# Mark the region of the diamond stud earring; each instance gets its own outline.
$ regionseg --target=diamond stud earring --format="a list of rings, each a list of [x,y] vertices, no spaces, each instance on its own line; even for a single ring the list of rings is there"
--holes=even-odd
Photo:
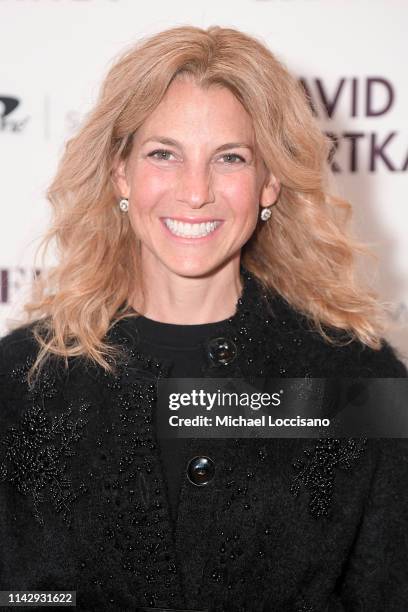
[[[122,212],[128,212],[129,204],[129,203],[127,198],[122,198],[119,202],[119,207]]]
[[[272,213],[269,207],[262,209],[260,216],[263,221],[266,221],[271,217]]]

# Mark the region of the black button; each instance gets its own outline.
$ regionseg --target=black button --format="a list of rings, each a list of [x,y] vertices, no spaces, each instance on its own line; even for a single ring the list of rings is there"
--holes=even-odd
[[[218,338],[211,339],[208,343],[208,354],[210,358],[214,363],[223,365],[227,365],[231,363],[236,358],[237,354],[237,348],[235,343],[230,339],[223,337],[216,337]]]
[[[197,456],[190,460],[187,469],[187,475],[190,481],[193,484],[197,486],[201,486],[205,485],[213,479],[215,472],[215,466],[213,460],[206,456]]]

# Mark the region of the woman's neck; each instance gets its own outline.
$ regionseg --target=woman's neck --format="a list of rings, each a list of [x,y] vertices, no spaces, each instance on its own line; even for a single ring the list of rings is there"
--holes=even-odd
[[[237,301],[242,294],[243,284],[240,275],[240,266],[231,261],[230,264],[210,274],[195,277],[178,274],[166,268],[156,266],[154,271],[144,268],[142,276],[143,296],[139,295],[132,299],[131,304],[136,311],[148,318],[165,323],[182,324],[203,324],[224,320],[235,314]]]

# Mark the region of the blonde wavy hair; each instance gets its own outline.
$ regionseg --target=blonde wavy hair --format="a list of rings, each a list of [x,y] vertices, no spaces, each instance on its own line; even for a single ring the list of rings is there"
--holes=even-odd
[[[355,255],[368,250],[350,237],[348,229],[351,207],[348,203],[328,194],[330,141],[319,128],[300,84],[262,42],[235,29],[212,26],[207,29],[182,25],[141,40],[125,52],[108,71],[95,105],[76,135],[68,141],[55,177],[46,193],[53,210],[53,222],[38,248],[45,253],[52,242],[57,252],[58,264],[34,280],[31,300],[24,309],[40,349],[29,374],[29,382],[51,354],[67,358],[83,356],[112,372],[120,349],[106,342],[105,335],[114,323],[125,316],[139,316],[130,312],[128,301],[140,279],[140,247],[127,217],[120,212],[113,174],[114,160],[127,158],[131,150],[133,134],[160,102],[172,81],[180,75],[187,75],[203,87],[214,85],[227,87],[242,104],[252,118],[257,146],[266,165],[281,182],[281,191],[270,221],[259,225],[242,251],[241,261],[264,285],[279,293],[295,308],[308,317],[312,325],[330,342],[335,342],[328,332],[329,328],[348,331],[348,342],[357,339],[375,349],[380,348],[384,322],[384,308],[371,290],[363,289],[356,275]]]

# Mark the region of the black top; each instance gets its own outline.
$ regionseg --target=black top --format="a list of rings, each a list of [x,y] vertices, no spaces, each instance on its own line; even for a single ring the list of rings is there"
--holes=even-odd
[[[179,495],[176,530],[172,529],[169,501],[161,484],[163,476],[157,445],[152,444],[153,428],[149,418],[157,401],[150,385],[158,374],[168,375],[155,359],[147,359],[129,344],[128,326],[136,331],[135,323],[126,317],[110,328],[106,340],[126,350],[113,375],[80,359],[70,359],[68,372],[54,360],[44,367],[35,386],[28,387],[26,376],[39,351],[28,327],[14,331],[0,341],[0,590],[76,591],[78,612],[133,612],[145,609],[204,610],[211,612],[307,612],[351,612],[364,609],[373,612],[400,612],[407,610],[408,592],[408,452],[407,439],[226,439],[220,438],[192,439],[188,457],[209,455],[216,469],[206,487],[183,480]],[[356,341],[339,346],[330,344],[306,325],[303,316],[278,296],[270,299],[273,317],[254,278],[247,273],[243,297],[221,335],[233,341],[237,354],[226,365],[224,352],[210,354],[203,378],[296,377],[406,378],[407,370],[387,342],[377,351]]]
[[[205,344],[207,339],[216,337],[222,326],[228,319],[212,323],[183,325],[159,322],[143,316],[136,319],[130,319],[129,324],[134,325],[138,332],[138,350],[147,355],[154,355],[166,361],[170,368],[169,376],[173,378],[199,378],[203,376],[202,369],[206,361],[206,353]],[[164,474],[166,479],[172,516],[175,522],[177,516],[177,503],[181,481],[183,454],[183,449],[187,440],[181,439],[158,438]],[[159,432],[158,420],[161,415],[159,409],[155,414],[156,421],[156,431]]]

